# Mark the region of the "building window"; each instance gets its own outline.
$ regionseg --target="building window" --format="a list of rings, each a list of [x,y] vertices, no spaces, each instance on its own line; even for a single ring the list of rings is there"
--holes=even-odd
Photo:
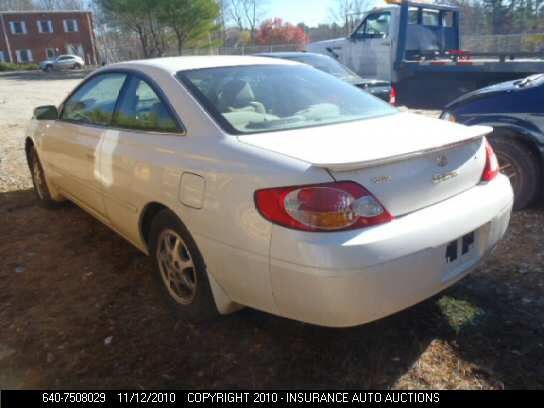
[[[11,33],[16,35],[25,34],[27,33],[26,24],[24,21],[11,21],[10,23]]]
[[[0,51],[0,63],[6,62],[4,51]]]
[[[31,50],[27,49],[23,50],[16,50],[16,55],[18,64],[19,63],[28,63],[33,61],[32,54]]]
[[[78,24],[77,20],[73,19],[68,19],[70,20],[63,20],[64,26],[64,31],[67,32],[78,32],[79,30]]]
[[[38,20],[37,23],[38,31],[41,33],[53,33],[53,28],[52,21],[50,20]]]
[[[48,59],[56,58],[55,57],[55,49],[53,48],[46,48],[45,52],[47,60]]]

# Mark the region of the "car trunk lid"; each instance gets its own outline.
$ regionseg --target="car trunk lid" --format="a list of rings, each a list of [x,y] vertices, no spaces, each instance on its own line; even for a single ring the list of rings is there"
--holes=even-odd
[[[391,214],[399,216],[436,203],[463,192],[480,182],[486,158],[483,137],[493,129],[482,126],[468,127],[409,113],[400,113],[383,117],[335,125],[267,133],[239,136],[240,141],[308,162],[317,167],[326,168],[336,180],[350,180],[358,182],[375,195]]]

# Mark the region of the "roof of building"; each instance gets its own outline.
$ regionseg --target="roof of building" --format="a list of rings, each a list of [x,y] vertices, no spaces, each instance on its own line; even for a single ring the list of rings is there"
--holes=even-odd
[[[92,13],[92,11],[88,10],[21,10],[19,11],[0,11],[0,14],[48,14],[52,13],[57,14],[61,14],[88,13]]]

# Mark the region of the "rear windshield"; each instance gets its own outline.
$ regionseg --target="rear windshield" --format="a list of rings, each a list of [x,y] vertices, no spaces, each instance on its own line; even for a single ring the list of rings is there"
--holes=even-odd
[[[209,68],[177,72],[178,77],[202,105],[228,133],[239,134],[254,133],[310,127],[359,120],[396,113],[398,111],[388,104],[352,85],[309,66],[297,65],[253,65],[247,66]]]

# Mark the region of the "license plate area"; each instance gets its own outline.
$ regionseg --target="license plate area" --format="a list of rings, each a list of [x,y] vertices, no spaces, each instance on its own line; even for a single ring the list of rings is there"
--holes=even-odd
[[[474,249],[475,243],[475,232],[471,232],[456,240],[451,242],[447,246],[445,255],[446,259],[446,263],[450,264],[469,256]]]
[[[447,244],[445,250],[445,272],[442,279],[444,282],[456,277],[468,269],[477,261],[478,255],[477,244],[478,246],[477,231],[473,231]]]

